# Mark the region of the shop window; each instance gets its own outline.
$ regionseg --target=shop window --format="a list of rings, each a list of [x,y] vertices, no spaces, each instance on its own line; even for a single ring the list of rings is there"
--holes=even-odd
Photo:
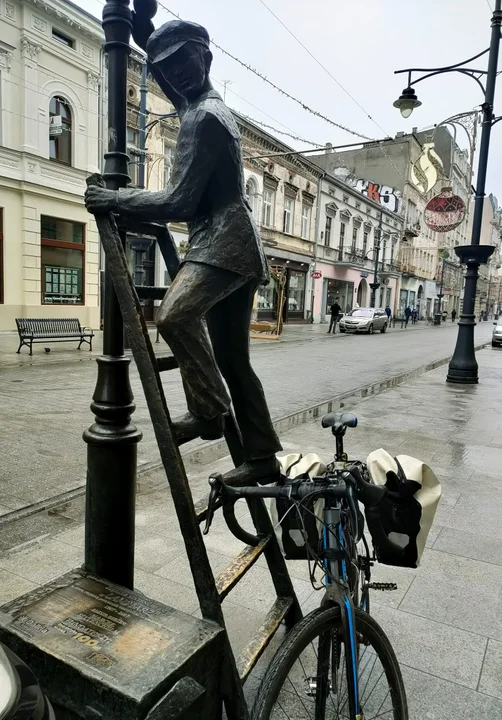
[[[301,225],[301,237],[304,239],[308,239],[310,234],[311,214],[311,206],[304,204],[302,204]]]
[[[269,189],[265,188],[263,194],[263,225],[267,227],[274,227],[275,201],[275,192]]]
[[[275,282],[271,282],[266,286],[260,286],[258,290],[257,299],[257,309],[261,311],[267,311],[271,312],[275,310],[275,305],[276,301],[275,296]]]
[[[42,304],[84,304],[84,224],[43,216],[41,222],[41,255],[42,277]]]
[[[288,310],[295,312],[304,312],[306,277],[306,272],[291,270],[289,272],[288,301]]]
[[[331,305],[337,302],[342,309],[342,312],[348,312],[353,308],[354,288],[354,284],[350,282],[329,279],[328,282],[326,302],[325,314],[329,316]]]
[[[332,217],[328,216],[326,216],[325,232],[324,239],[324,245],[328,247],[330,246],[331,237],[332,231]]]
[[[4,302],[4,258],[3,251],[4,253],[3,242],[3,209],[0,209],[0,304]]]
[[[283,226],[283,232],[288,234],[292,234],[293,230],[294,205],[294,201],[289,198],[285,198],[284,203]]]
[[[402,317],[406,308],[408,304],[408,291],[406,290],[401,289],[400,291],[399,302],[399,315]]]
[[[49,156],[51,160],[69,165],[72,165],[72,115],[70,107],[66,100],[61,97],[53,97],[50,102],[49,107]]]

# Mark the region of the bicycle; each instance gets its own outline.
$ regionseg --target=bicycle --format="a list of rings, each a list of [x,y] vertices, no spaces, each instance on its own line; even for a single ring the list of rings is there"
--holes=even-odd
[[[369,589],[392,590],[398,587],[393,583],[371,583],[371,569],[376,559],[371,553],[363,533],[364,520],[356,501],[364,505],[375,545],[399,552],[400,548],[386,536],[378,520],[379,507],[388,492],[385,486],[371,484],[366,466],[358,461],[350,462],[342,446],[347,428],[357,426],[357,417],[348,413],[326,415],[322,421],[322,427],[331,427],[336,440],[335,459],[322,476],[271,486],[236,487],[227,485],[219,473],[210,477],[211,491],[205,533],[209,531],[215,508],[222,507],[229,530],[240,539],[249,542],[252,537],[239,526],[234,513],[235,502],[242,498],[257,497],[289,500],[289,511],[297,509],[310,560],[323,572],[325,593],[320,607],[306,616],[291,629],[271,661],[258,690],[252,713],[252,720],[306,719],[331,720],[339,718],[350,720],[372,720],[377,717],[392,720],[408,720],[407,700],[400,668],[390,642],[384,632],[369,613]],[[316,537],[308,543],[305,518],[313,516],[321,527],[319,548]],[[319,500],[325,501],[321,519],[312,509]],[[388,686],[387,691],[379,685],[383,677]],[[364,554],[358,554],[358,542],[363,544]],[[372,673],[379,661],[377,674]]]

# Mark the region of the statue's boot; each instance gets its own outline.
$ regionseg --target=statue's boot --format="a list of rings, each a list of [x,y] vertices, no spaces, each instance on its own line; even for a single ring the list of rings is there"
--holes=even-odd
[[[239,486],[243,486],[257,482],[261,484],[270,484],[278,481],[280,476],[280,466],[274,454],[273,456],[267,458],[247,461],[223,475],[224,481],[230,485]]]
[[[224,417],[221,415],[210,419],[200,418],[189,412],[173,421],[173,426],[177,441],[181,444],[199,437],[204,440],[215,440],[223,437],[224,427]]]

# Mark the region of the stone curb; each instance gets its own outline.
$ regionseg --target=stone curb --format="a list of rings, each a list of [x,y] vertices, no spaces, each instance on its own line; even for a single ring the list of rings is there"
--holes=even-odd
[[[374,382],[339,395],[334,398],[322,402],[305,409],[274,420],[274,426],[279,435],[299,425],[304,424],[325,414],[345,406],[347,401],[364,399],[378,394],[415,379],[421,375],[436,369],[448,363],[452,356],[448,356],[386,379]],[[85,492],[85,483],[77,488],[13,511],[0,516],[0,527],[44,511],[50,511],[82,496]],[[224,440],[206,443],[199,448],[183,454],[184,464],[204,464],[218,460],[228,454],[228,448]],[[142,464],[138,469],[138,477],[160,466],[161,462],[157,460]],[[474,350],[479,351],[491,345],[491,341],[476,345]]]

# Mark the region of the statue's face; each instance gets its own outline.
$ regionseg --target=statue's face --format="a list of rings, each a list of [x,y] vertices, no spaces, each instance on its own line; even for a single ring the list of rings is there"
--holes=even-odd
[[[156,65],[166,83],[176,94],[189,100],[199,97],[206,80],[207,72],[204,50],[195,43],[188,42],[171,55]],[[169,95],[169,88],[163,88],[167,95]]]

